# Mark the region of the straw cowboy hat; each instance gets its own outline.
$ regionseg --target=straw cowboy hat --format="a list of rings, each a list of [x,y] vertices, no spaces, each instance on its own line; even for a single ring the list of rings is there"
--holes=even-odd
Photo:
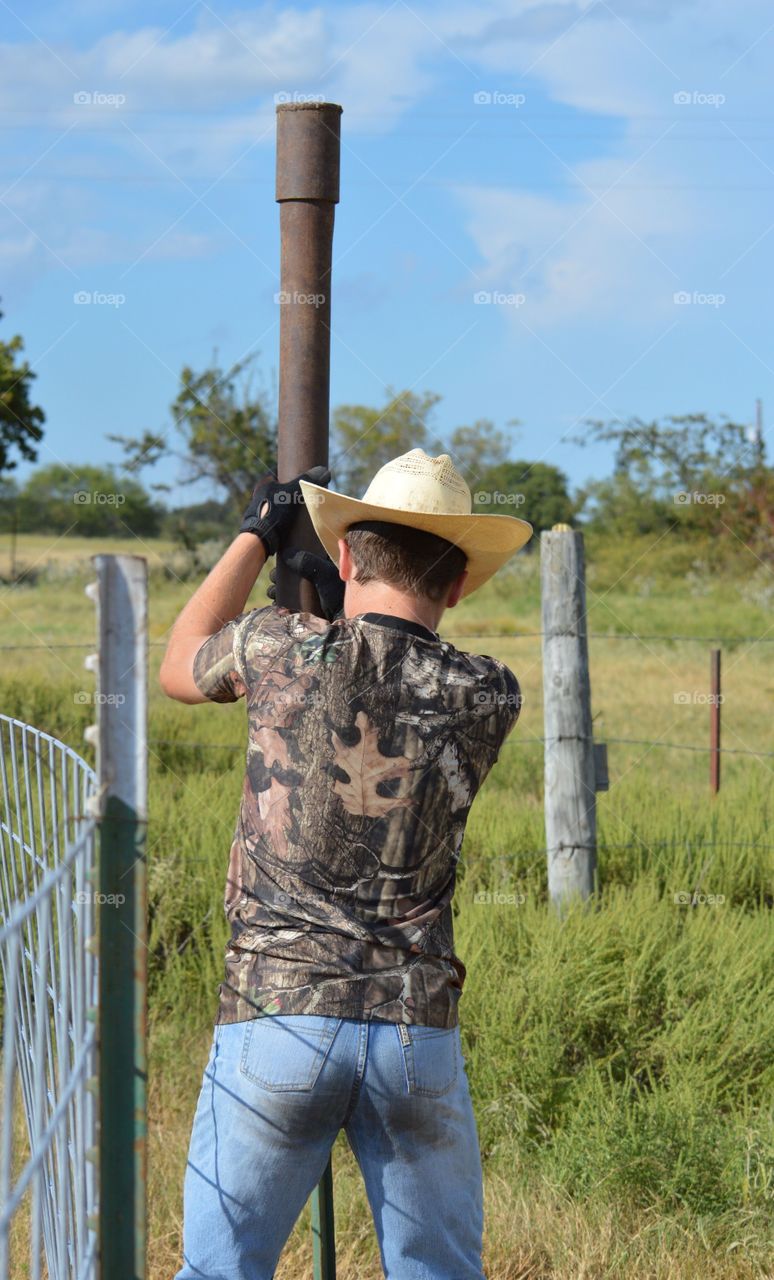
[[[459,547],[467,557],[467,577],[462,595],[469,595],[489,579],[532,536],[533,528],[527,521],[503,514],[473,514],[470,489],[447,453],[432,458],[418,447],[387,463],[375,474],[361,501],[301,479],[300,485],[315,531],[331,559],[338,565],[339,556],[337,543],[351,525],[368,520],[399,524],[437,535]]]

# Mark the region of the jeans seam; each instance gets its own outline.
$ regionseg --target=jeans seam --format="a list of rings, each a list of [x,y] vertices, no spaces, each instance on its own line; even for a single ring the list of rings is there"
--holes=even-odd
[[[398,1035],[400,1056],[403,1069],[403,1074],[406,1086],[406,1090],[409,1095],[413,1092],[413,1061],[410,1056],[412,1052],[412,1045],[409,1032],[404,1028],[404,1024],[396,1024],[396,1030]]]
[[[342,1121],[342,1128],[347,1125],[357,1105],[366,1068],[369,1043],[369,1023],[365,1020],[359,1029],[358,1052],[355,1074],[348,1105]],[[364,1042],[364,1050],[361,1051],[361,1042]]]

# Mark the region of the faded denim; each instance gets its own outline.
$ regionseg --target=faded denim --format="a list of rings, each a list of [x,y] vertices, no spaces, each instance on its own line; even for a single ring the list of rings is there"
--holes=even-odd
[[[284,1246],[306,1202],[321,1177],[338,1131],[343,1128],[363,1176],[387,1280],[484,1280],[481,1259],[483,1223],[482,1178],[478,1139],[458,1027],[450,1029],[313,1015],[271,1015],[244,1022],[216,1025],[194,1120],[184,1187],[184,1264],[174,1280],[271,1280]]]

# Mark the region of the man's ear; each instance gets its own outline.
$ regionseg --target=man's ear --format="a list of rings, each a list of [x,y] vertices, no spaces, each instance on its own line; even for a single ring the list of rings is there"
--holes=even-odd
[[[450,588],[446,603],[446,608],[454,608],[460,599],[468,573],[465,569],[454,581]]]
[[[354,568],[349,547],[344,539],[338,539],[339,561],[339,574],[341,579],[346,582],[354,579]]]

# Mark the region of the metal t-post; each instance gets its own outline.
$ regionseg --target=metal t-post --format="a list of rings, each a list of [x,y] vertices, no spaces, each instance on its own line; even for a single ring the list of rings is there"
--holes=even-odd
[[[717,794],[720,788],[721,766],[721,705],[722,701],[721,688],[721,652],[719,648],[711,649],[711,654],[710,741],[710,782],[712,794]]]
[[[100,555],[94,558],[97,572],[98,625],[99,645],[98,666],[97,768],[101,798],[99,865],[99,1082],[100,1280],[144,1280],[146,1273],[146,1071],[147,913],[145,847],[147,816],[147,562],[139,556]]]
[[[340,106],[328,103],[294,103],[277,106],[276,200],[280,203],[281,255],[278,479],[287,480],[316,465],[328,465],[330,349],[331,263],[335,203],[339,201]],[[312,1199],[315,1280],[335,1280],[335,1252],[332,1168],[330,1160]],[[276,568],[276,604],[320,615],[319,601],[311,583],[300,579],[278,560]],[[286,545],[323,553],[304,506],[300,506]]]

